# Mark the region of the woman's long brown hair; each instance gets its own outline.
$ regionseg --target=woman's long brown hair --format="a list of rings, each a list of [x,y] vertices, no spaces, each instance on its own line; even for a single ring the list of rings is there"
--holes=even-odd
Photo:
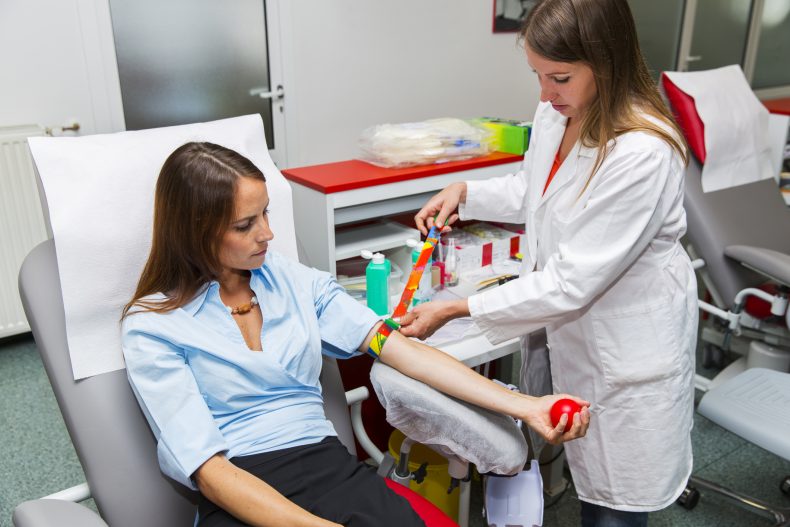
[[[265,181],[264,175],[249,159],[234,151],[216,144],[204,142],[190,142],[176,149],[166,160],[158,177],[155,194],[152,247],[134,295],[122,311],[122,318],[126,317],[134,306],[134,312],[141,311],[167,312],[182,306],[192,299],[203,285],[219,277],[222,270],[218,255],[222,239],[233,219],[235,193],[238,177],[248,177]],[[162,292],[166,297],[161,300],[146,300],[147,296]]]
[[[591,179],[603,162],[612,141],[622,134],[633,131],[643,131],[659,137],[669,144],[687,164],[689,158],[683,136],[672,115],[660,95],[641,53],[634,22],[627,0],[543,0],[532,9],[525,20],[520,36],[533,51],[549,60],[568,63],[581,62],[591,67],[596,82],[597,96],[583,117],[579,138],[584,146],[598,148],[596,160],[583,191],[587,188]],[[666,124],[665,128],[646,118],[645,113]]]

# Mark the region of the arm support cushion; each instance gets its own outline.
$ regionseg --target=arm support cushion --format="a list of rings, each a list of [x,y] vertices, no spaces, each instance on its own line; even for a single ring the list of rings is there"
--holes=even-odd
[[[504,475],[511,475],[523,470],[528,452],[524,435],[511,417],[486,410],[446,395],[377,361],[371,369],[371,381],[379,400],[386,410],[387,421],[410,438],[432,448],[446,457],[456,457],[475,464],[480,473],[494,473]]]

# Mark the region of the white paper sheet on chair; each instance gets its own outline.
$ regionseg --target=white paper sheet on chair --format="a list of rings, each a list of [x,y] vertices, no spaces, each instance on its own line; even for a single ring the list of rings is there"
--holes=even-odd
[[[70,138],[30,138],[30,145],[44,188],[55,242],[66,317],[66,327],[74,378],[79,379],[124,368],[120,344],[119,320],[122,307],[131,298],[150,249],[155,182],[164,161],[175,148],[189,141],[210,141],[238,151],[255,163],[265,174],[272,202],[270,219],[275,236],[271,247],[289,256],[297,257],[290,186],[270,159],[260,116],[252,115],[211,122],[140,131]]]
[[[697,111],[704,125],[706,157],[702,172],[702,188],[705,193],[774,177],[768,135],[768,111],[753,93],[740,67],[735,65],[711,70],[696,72],[665,72],[671,81],[681,90],[694,98]]]

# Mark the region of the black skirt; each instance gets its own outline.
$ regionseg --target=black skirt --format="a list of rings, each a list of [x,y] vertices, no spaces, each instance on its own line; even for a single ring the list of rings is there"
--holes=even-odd
[[[373,468],[362,463],[349,453],[336,437],[327,437],[318,443],[254,455],[237,457],[230,460],[234,465],[249,472],[265,482],[294,503],[319,517],[350,527],[425,527],[424,523],[411,507],[407,500],[391,491]],[[246,525],[202,496],[198,511],[198,527],[237,527]]]

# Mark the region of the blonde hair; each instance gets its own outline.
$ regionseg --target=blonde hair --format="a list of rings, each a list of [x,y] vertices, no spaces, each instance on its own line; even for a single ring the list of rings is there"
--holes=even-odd
[[[666,142],[682,158],[684,165],[688,163],[687,145],[677,124],[663,100],[642,56],[631,11],[626,0],[542,0],[530,11],[521,29],[520,38],[533,51],[549,60],[568,63],[581,62],[590,67],[593,73],[598,95],[584,114],[579,137],[583,146],[598,148],[596,160],[582,193],[587,189],[592,178],[603,162],[609,150],[608,144],[626,132],[641,131],[658,137]]]

